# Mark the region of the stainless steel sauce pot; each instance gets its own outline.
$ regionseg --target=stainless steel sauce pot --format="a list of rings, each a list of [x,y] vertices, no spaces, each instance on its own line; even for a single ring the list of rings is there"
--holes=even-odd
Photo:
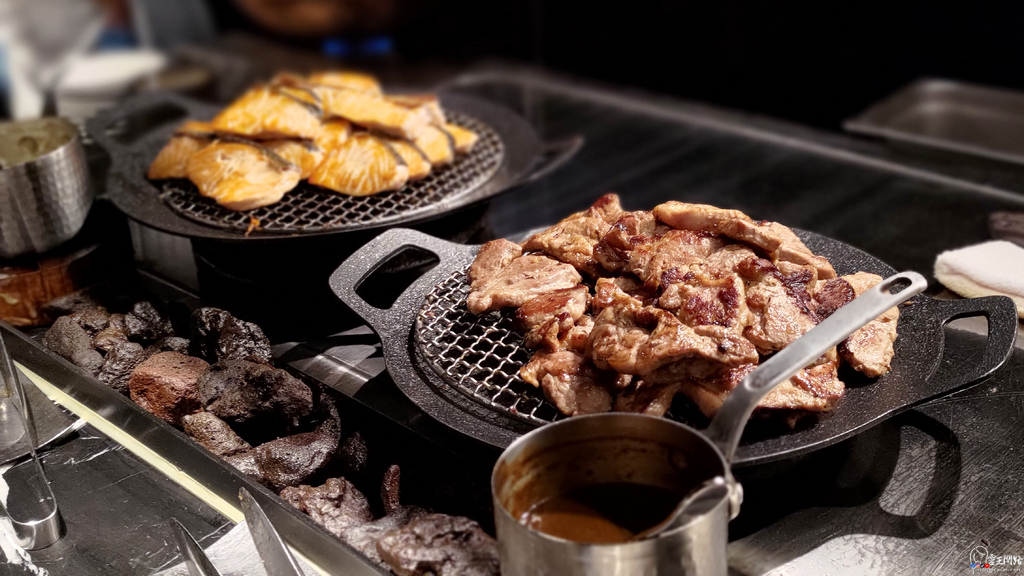
[[[0,123],[0,258],[11,258],[26,254],[45,252],[72,238],[83,226],[93,200],[93,194],[89,187],[88,168],[77,128],[68,121],[58,118],[44,118],[30,121]]]
[[[511,444],[498,460],[492,475],[492,491],[503,576],[582,576],[726,575],[727,523],[738,514],[743,490],[733,478],[729,468],[745,424],[756,406],[768,392],[886,310],[925,290],[927,283],[918,273],[906,272],[888,278],[841,309],[754,370],[733,390],[704,433],[677,422],[640,414],[610,413],[570,418],[532,431]],[[725,476],[730,489],[704,512],[647,539],[615,544],[589,544],[562,539],[532,529],[518,520],[532,505],[580,486],[624,482],[654,485],[684,494],[715,476]]]

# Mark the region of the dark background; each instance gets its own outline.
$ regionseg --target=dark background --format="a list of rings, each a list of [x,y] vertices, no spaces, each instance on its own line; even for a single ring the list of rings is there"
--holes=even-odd
[[[581,0],[494,2],[475,0],[447,0],[437,4],[432,12],[395,33],[397,50],[403,57],[459,59],[494,55],[536,63],[589,78],[695,99],[836,129],[841,121],[916,78],[934,76],[1012,88],[1024,88],[1024,2],[941,2],[918,0],[868,3],[821,0],[713,0],[709,1],[633,0],[626,2],[596,2]]]

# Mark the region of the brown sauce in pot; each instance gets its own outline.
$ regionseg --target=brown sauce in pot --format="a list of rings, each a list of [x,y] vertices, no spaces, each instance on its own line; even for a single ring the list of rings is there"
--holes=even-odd
[[[664,520],[680,501],[682,496],[674,491],[656,486],[630,483],[610,483],[583,486],[537,503],[520,516],[520,522],[533,529],[552,536],[583,543],[619,543],[629,541],[637,534]]]

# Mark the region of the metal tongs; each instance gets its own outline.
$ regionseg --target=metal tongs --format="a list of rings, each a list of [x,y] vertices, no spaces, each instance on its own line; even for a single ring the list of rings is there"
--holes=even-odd
[[[242,511],[257,551],[269,576],[305,576],[294,557],[289,550],[259,504],[246,489],[242,488],[239,493]],[[177,542],[190,576],[221,576],[221,572],[216,568],[208,556],[191,535],[175,518],[170,522],[174,531]]]
[[[19,443],[27,444],[25,451],[30,457],[28,462],[14,464],[4,473],[3,478],[9,488],[7,500],[0,499],[0,510],[11,522],[18,545],[27,550],[35,550],[48,547],[58,541],[63,535],[64,525],[55,497],[37,453],[38,437],[29,401],[0,333],[0,443],[6,451]]]

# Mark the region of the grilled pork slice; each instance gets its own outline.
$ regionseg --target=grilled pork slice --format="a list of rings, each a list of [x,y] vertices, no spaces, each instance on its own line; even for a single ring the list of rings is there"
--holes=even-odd
[[[840,354],[853,368],[871,377],[876,377],[889,372],[894,352],[894,345],[897,335],[898,309],[893,307],[849,336],[840,346]],[[883,280],[880,276],[864,272],[859,272],[852,275],[843,276],[841,279],[849,284],[855,295],[859,296]]]
[[[464,154],[470,152],[479,140],[479,136],[474,132],[466,128],[450,123],[445,123],[443,126],[444,131],[450,135],[457,153]]]
[[[471,291],[467,298],[467,307],[474,315],[507,307],[517,307],[536,297],[558,290],[576,287],[581,281],[581,277],[572,267],[540,255],[522,255],[521,246],[503,239],[497,239],[483,245],[469,271]]]
[[[322,161],[325,155],[324,150],[311,141],[295,140],[273,140],[261,142],[265,147],[285,160],[296,166],[300,169],[301,179],[307,179]]]
[[[237,142],[217,141],[190,156],[187,165],[187,176],[197,187],[202,195],[213,199],[219,204],[231,210],[247,210],[275,203],[296,186],[301,178],[301,172],[299,168],[275,156],[261,146]]]
[[[447,122],[439,101],[435,94],[408,94],[404,95],[389,95],[384,97],[394,104],[410,109],[421,110],[430,120],[431,124],[440,127],[444,127]]]
[[[813,254],[789,228],[774,222],[756,222],[740,211],[717,208],[712,206],[671,201],[655,207],[653,211],[658,220],[676,229],[703,231],[725,236],[761,249],[775,261],[810,267],[816,274],[815,280],[835,278],[836,274],[830,263],[824,258]]]
[[[408,180],[409,170],[400,160],[399,156],[382,140],[366,133],[360,133],[353,135],[337,148],[329,151],[326,157],[309,178],[310,183],[344,194],[355,196],[367,196],[390,190],[400,189]]]
[[[634,273],[650,290],[658,289],[662,284],[663,276],[680,271],[684,274],[689,266],[701,263],[712,253],[724,246],[724,241],[716,235],[686,230],[669,230],[652,242],[638,244],[629,253],[629,259],[623,271]]]
[[[177,129],[168,142],[161,150],[150,166],[146,177],[153,179],[180,178],[187,178],[187,164],[190,157],[196,152],[208,145],[213,136],[213,130],[210,123],[188,120]]]
[[[308,84],[348,89],[359,91],[375,95],[382,95],[382,90],[380,84],[373,76],[366,74],[348,71],[335,71],[331,72],[319,72],[310,74],[307,80]]]
[[[753,316],[748,308],[744,281],[735,273],[721,273],[705,263],[701,263],[684,270],[674,268],[662,275],[662,293],[658,301],[659,307],[673,312],[685,324],[692,327],[703,326],[719,326],[728,329],[740,337],[753,320]]]
[[[312,139],[320,132],[321,121],[313,106],[296,98],[285,94],[279,89],[264,86],[252,89],[230,105],[214,118],[212,125],[215,131],[257,139],[297,138]]]
[[[645,306],[638,300],[620,291],[613,296],[613,302],[601,311],[597,317],[588,342],[587,354],[599,368],[640,376],[649,383],[667,383],[698,375],[705,375],[723,367],[737,366],[758,361],[757,351],[749,341],[721,326],[687,326],[670,312],[651,306]]]
[[[838,360],[834,348],[815,364],[801,370],[790,379],[780,384],[758,403],[757,410],[776,410],[816,412],[826,412],[833,409],[845,392],[845,385],[838,378]],[[748,374],[756,368],[756,363],[730,369],[723,373],[706,378],[688,379],[680,382],[682,393],[695,403],[704,415],[711,417],[715,415],[729,394],[742,380]]]
[[[428,159],[433,166],[441,166],[451,163],[455,157],[455,146],[450,135],[443,130],[435,126],[426,126],[412,142]]]
[[[612,409],[617,412],[628,412],[644,414],[655,416],[664,416],[670,407],[675,396],[681,390],[681,385],[677,383],[661,384],[649,384],[642,380],[636,380],[617,394]]]
[[[569,416],[607,412],[612,408],[612,396],[609,390],[614,387],[621,375],[596,369],[583,355],[567,350],[556,351],[557,352],[539,351],[520,371],[520,376],[527,382],[542,389],[546,397],[563,413]]]
[[[323,86],[314,88],[323,103],[325,116],[342,118],[363,127],[408,140],[416,139],[430,123],[429,118],[424,111],[405,108],[391,102],[380,96],[356,90]]]
[[[518,327],[525,332],[524,345],[529,348],[544,348],[550,351],[555,351],[564,347],[563,340],[575,326],[577,322],[587,310],[590,299],[589,288],[583,284],[572,288],[553,291],[529,300],[516,311],[516,319]]]
[[[408,142],[402,140],[391,138],[384,138],[385,141],[400,157],[409,170],[408,180],[413,181],[421,179],[429,175],[432,168],[431,164],[423,153],[417,148]]]
[[[622,271],[629,262],[631,252],[638,247],[653,244],[671,228],[657,222],[653,214],[648,211],[622,212],[616,220],[594,248],[594,256],[598,263],[608,272],[617,273]]]
[[[327,153],[341,146],[351,136],[353,132],[351,123],[343,119],[335,118],[323,122],[321,129],[314,140],[318,146]]]
[[[540,251],[570,265],[594,278],[603,276],[603,268],[594,256],[594,249],[622,212],[617,194],[608,194],[600,199],[586,211],[573,214],[551,227],[530,237],[524,244],[524,249],[530,251]]]

